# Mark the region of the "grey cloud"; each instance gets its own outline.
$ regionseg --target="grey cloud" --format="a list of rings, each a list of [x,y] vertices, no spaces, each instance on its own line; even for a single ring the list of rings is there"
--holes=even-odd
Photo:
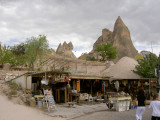
[[[136,0],[132,1],[126,0],[103,0],[99,1],[95,0],[0,0],[0,12],[1,16],[0,21],[0,39],[3,39],[5,41],[9,41],[14,38],[25,40],[24,38],[34,36],[39,34],[43,34],[47,35],[48,39],[53,46],[57,45],[65,40],[73,42],[75,47],[79,48],[87,44],[85,47],[87,50],[92,49],[93,44],[101,34],[102,28],[107,28],[113,32],[114,23],[119,15],[128,27],[130,31],[133,42],[135,46],[139,44],[147,45],[151,43],[155,44],[159,44],[159,22],[160,15],[158,13],[160,9],[158,5],[160,4],[160,0],[153,1],[151,0]]]

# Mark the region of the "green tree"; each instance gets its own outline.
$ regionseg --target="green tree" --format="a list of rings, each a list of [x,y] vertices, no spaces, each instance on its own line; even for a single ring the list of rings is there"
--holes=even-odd
[[[136,60],[143,59],[143,56],[142,55],[139,55],[135,56],[135,58]]]
[[[37,36],[39,37],[32,37],[29,39],[27,39],[25,46],[25,56],[26,62],[29,66],[30,67],[33,69],[34,69],[34,65],[37,60],[39,60],[40,63],[42,59],[42,57],[48,50],[48,46],[49,48],[48,42],[46,38],[46,36],[42,35]]]
[[[138,59],[137,62],[138,60],[138,64],[135,69],[135,70],[132,71],[139,75],[145,78],[155,78],[156,77],[155,74],[155,68],[157,64],[158,61],[159,63],[159,60],[155,54],[148,54],[150,55],[146,55],[143,59]]]
[[[0,48],[0,64],[8,63],[12,65],[16,64],[15,63],[15,59],[14,55],[11,50],[11,47],[7,46],[2,47],[4,48]]]
[[[117,56],[117,48],[113,46],[110,42],[105,43],[107,44],[102,44],[101,46],[100,43],[97,47],[96,51],[100,52],[100,54],[102,57],[102,59],[103,61],[107,59],[115,59]]]
[[[24,55],[25,53],[25,48],[24,43],[22,43],[17,45],[13,47],[12,46],[12,50],[11,48],[13,54],[16,56]]]
[[[21,43],[12,47],[11,48],[12,53],[14,54],[15,60],[15,65],[24,65],[26,63],[25,54],[25,47],[24,43]]]

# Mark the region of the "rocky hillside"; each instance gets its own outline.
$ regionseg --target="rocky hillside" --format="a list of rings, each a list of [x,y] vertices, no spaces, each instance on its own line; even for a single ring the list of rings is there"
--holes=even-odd
[[[113,44],[113,46],[116,46],[117,48],[118,53],[116,61],[117,61],[121,58],[125,56],[127,56],[133,58],[137,55],[138,55],[138,51],[135,48],[133,44],[131,39],[129,30],[120,17],[121,16],[119,16],[116,21],[115,23],[113,32],[107,29],[103,29],[102,32],[102,34],[97,40],[94,44],[93,47],[93,49],[89,54],[80,56],[80,59],[86,59],[86,57],[90,57],[90,58],[94,57],[95,59],[99,59],[100,57],[99,53],[97,52],[96,51],[97,45],[100,44],[106,44],[104,43],[109,42]]]

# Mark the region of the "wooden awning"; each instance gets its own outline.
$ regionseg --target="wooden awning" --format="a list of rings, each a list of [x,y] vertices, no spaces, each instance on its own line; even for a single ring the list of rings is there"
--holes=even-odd
[[[86,75],[72,75],[71,73],[70,78],[73,79],[77,79],[90,80],[109,80],[109,77],[105,76],[100,76]]]

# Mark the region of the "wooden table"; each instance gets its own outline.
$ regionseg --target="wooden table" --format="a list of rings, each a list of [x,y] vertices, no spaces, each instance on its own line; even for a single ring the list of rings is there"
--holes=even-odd
[[[40,99],[38,98],[43,99],[44,97],[44,95],[34,95],[35,98]]]

